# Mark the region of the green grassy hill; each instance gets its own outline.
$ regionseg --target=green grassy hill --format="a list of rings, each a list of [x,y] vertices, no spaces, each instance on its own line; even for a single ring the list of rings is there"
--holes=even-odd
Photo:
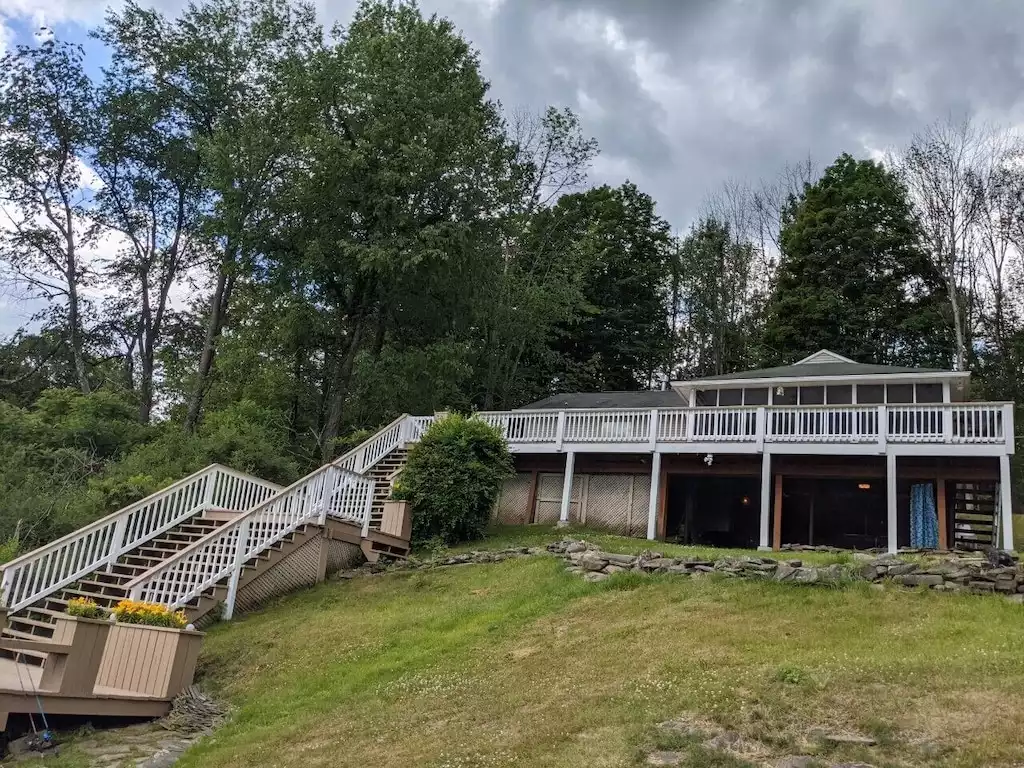
[[[882,765],[970,766],[1011,764],[1024,754],[1024,611],[1002,599],[868,588],[827,589],[711,578],[687,579],[620,574],[601,584],[586,584],[553,558],[539,557],[492,564],[390,574],[325,584],[210,632],[201,662],[202,682],[238,707],[231,723],[185,756],[183,766],[624,766],[640,764],[646,751],[661,746],[689,750],[691,765],[768,765],[779,756],[816,752],[826,765],[846,759]],[[683,714],[738,732],[757,746],[755,755],[731,756],[658,731],[657,723]],[[825,748],[813,738],[816,728],[873,735],[880,745]]]

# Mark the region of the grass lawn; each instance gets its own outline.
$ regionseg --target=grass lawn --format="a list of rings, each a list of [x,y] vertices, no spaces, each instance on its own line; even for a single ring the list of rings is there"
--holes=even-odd
[[[400,573],[322,585],[210,632],[201,662],[202,681],[238,706],[233,722],[186,755],[182,766],[625,766],[641,764],[645,749],[680,746],[691,751],[692,765],[735,766],[767,764],[776,757],[815,750],[830,762],[861,760],[877,766],[998,766],[1024,760],[1024,611],[1002,599],[854,586],[838,590],[717,578],[687,579],[620,574],[597,585],[567,574],[555,558],[539,557],[494,564]],[[764,751],[752,761],[707,752],[689,741],[660,734],[655,724],[686,713],[758,740]],[[814,728],[874,734],[881,745],[829,750],[807,739]],[[519,538],[503,532],[489,546],[550,541],[519,529]]]

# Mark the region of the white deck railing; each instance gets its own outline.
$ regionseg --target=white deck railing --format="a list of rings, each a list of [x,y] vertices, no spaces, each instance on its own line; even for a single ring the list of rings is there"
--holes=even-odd
[[[557,451],[565,444],[645,444],[652,446],[668,443],[870,443],[1011,444],[1013,439],[1013,416],[1012,403],[959,403],[955,404],[784,406],[651,409],[609,409],[482,412],[476,416],[499,428],[512,446],[554,446]]]
[[[219,465],[211,465],[135,503],[2,566],[2,596],[0,604],[15,612],[75,582],[96,569],[113,563],[122,555],[205,509],[218,508],[245,511],[281,490],[280,486]]]
[[[307,476],[138,577],[125,586],[132,599],[163,604],[173,609],[179,608],[225,578],[229,579],[224,618],[230,618],[233,612],[240,572],[246,561],[260,554],[306,523],[323,523],[328,516],[360,525],[365,533],[371,512],[374,480],[333,465],[326,465]]]

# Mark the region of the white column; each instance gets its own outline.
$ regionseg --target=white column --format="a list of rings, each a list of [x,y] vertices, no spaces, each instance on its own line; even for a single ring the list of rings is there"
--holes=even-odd
[[[771,550],[769,538],[769,524],[771,509],[771,454],[765,451],[762,456],[760,507],[760,521],[759,550],[767,551]]]
[[[1013,531],[1012,502],[1009,454],[1003,454],[999,456],[1000,468],[1000,480],[999,484],[1000,502],[1000,528],[1002,535],[1001,548],[1012,551],[1014,542]]]
[[[890,452],[886,454],[887,510],[887,547],[889,553],[896,553],[898,548],[897,488],[896,477],[896,455]]]
[[[650,489],[648,519],[647,534],[648,540],[654,540],[657,535],[657,524],[658,502],[660,483],[660,473],[661,455],[658,451],[652,454],[651,486]]]
[[[571,496],[574,468],[575,452],[571,451],[566,453],[566,459],[563,483],[563,488],[560,511],[559,526],[567,526],[569,522],[569,511]]]

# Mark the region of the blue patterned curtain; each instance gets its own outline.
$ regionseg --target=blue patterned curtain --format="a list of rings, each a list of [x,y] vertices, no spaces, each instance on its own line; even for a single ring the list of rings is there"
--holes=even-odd
[[[911,485],[910,499],[911,523],[911,546],[915,548],[938,548],[938,524],[933,484],[929,483]]]

